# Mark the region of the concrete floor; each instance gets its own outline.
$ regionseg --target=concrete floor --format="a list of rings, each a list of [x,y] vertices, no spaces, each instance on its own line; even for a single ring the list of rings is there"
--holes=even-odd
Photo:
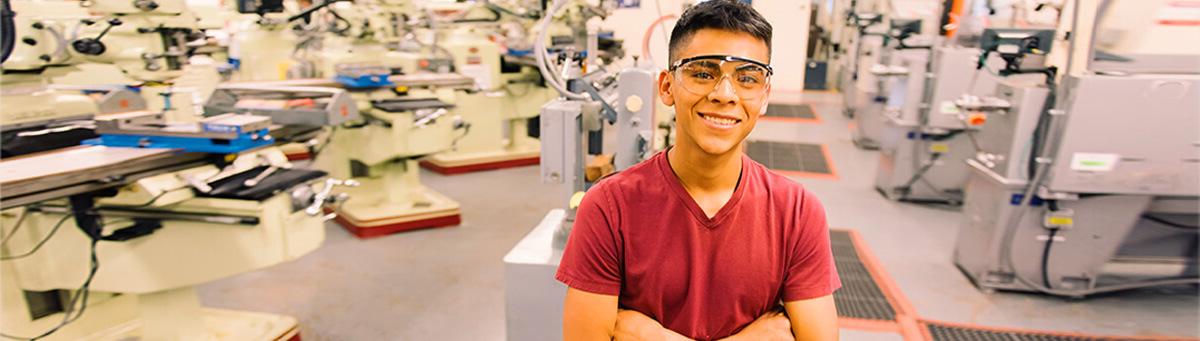
[[[500,340],[504,338],[503,255],[551,209],[564,205],[549,186],[538,183],[537,167],[519,168],[445,177],[424,171],[423,183],[461,202],[464,222],[461,226],[404,233],[368,240],[358,240],[333,223],[327,225],[328,238],[321,249],[296,261],[204,285],[200,289],[201,301],[208,306],[285,314],[298,317],[304,340]],[[853,147],[836,94],[809,94],[804,101],[813,105],[821,119],[820,123],[761,122],[750,138],[827,144],[840,179],[836,180],[796,178],[824,202],[831,227],[857,229],[922,318],[984,325],[1117,335],[1149,335],[1200,336],[1200,298],[1194,286],[1134,291],[1077,301],[1017,293],[982,294],[952,265],[951,256],[960,212],[887,201],[872,189],[877,154]],[[844,331],[843,340],[900,340],[892,334]]]

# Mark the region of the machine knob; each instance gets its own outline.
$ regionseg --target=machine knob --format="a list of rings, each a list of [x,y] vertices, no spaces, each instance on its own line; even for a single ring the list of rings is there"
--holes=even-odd
[[[83,38],[77,39],[71,42],[72,48],[78,53],[86,55],[102,55],[106,50],[106,46],[100,41],[113,27],[122,25],[123,23],[120,19],[112,18],[106,22],[110,25],[94,38]],[[83,23],[90,26],[96,22],[84,19]]]
[[[86,55],[102,55],[106,50],[106,46],[98,40],[93,38],[84,38],[75,40],[71,44],[72,48],[78,53]]]
[[[148,11],[146,12],[153,11],[161,6],[156,2],[152,0],[133,0],[133,6],[143,11]]]

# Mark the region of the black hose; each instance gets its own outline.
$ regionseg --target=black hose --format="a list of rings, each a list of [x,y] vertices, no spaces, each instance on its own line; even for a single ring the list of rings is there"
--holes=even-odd
[[[459,19],[454,21],[454,23],[483,23],[498,22],[502,19],[502,15],[500,11],[495,8],[491,6],[485,6],[484,8],[490,11],[494,15],[490,18]]]
[[[1142,218],[1165,226],[1180,229],[1196,231],[1200,230],[1200,226],[1194,225],[1188,225],[1171,221],[1164,218],[1159,217],[1147,214],[1143,214]]]
[[[1052,120],[1051,115],[1051,111],[1056,104],[1057,98],[1057,90],[1053,71],[1049,71],[1046,76],[1046,85],[1049,91],[1046,98],[1033,134],[1030,152],[1030,157],[1027,164],[1027,168],[1028,176],[1032,178],[1037,168],[1037,160],[1042,148],[1047,135],[1051,134],[1049,125]]]
[[[1055,228],[1051,228],[1043,250],[1041,265],[1043,284],[1046,288],[1054,289],[1053,288],[1050,282],[1049,273],[1049,264],[1050,252],[1055,238],[1060,228]],[[1052,212],[1057,212],[1059,208],[1057,200],[1047,200],[1046,203],[1048,209]]]
[[[0,63],[7,61],[15,47],[16,34],[15,29],[15,18],[16,13],[12,11],[10,0],[0,0],[1,5],[0,8]]]
[[[1055,238],[1059,230],[1058,228],[1051,228],[1043,250],[1041,265],[1043,284],[1046,288],[1054,289],[1053,288],[1050,282],[1049,271],[1049,261],[1051,249]]]

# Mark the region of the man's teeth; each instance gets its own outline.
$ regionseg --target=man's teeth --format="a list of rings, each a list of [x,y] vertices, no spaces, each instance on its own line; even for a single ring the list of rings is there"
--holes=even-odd
[[[739,121],[734,119],[723,118],[706,115],[702,115],[703,118],[709,121],[722,125],[731,125],[735,124]]]

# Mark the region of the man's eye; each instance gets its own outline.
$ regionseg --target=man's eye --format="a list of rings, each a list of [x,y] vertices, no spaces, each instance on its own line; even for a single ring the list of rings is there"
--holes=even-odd
[[[738,83],[747,84],[755,84],[762,83],[762,79],[763,77],[759,74],[752,72],[738,74]]]
[[[695,71],[691,73],[691,76],[695,78],[705,80],[709,80],[714,79],[714,75],[712,73],[705,71]]]

